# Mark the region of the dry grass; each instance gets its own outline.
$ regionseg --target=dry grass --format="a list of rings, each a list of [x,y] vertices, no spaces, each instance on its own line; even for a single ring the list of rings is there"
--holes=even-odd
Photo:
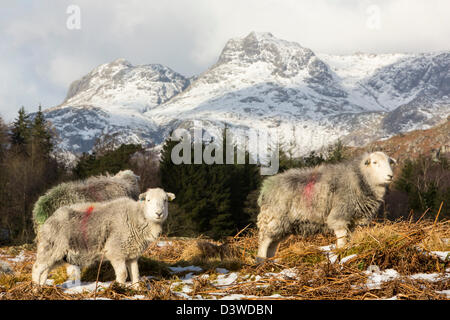
[[[395,296],[400,299],[446,299],[446,296],[436,292],[450,289],[450,277],[433,282],[412,279],[407,276],[416,273],[444,273],[450,266],[449,257],[445,262],[439,259],[430,252],[435,251],[450,251],[450,221],[436,223],[432,221],[422,221],[418,223],[402,222],[375,223],[371,226],[357,229],[346,247],[332,252],[341,258],[353,254],[357,256],[343,264],[331,263],[319,247],[333,243],[335,239],[331,236],[320,235],[306,239],[296,236],[292,236],[282,243],[275,258],[261,264],[254,263],[257,247],[257,239],[255,230],[247,229],[221,243],[205,239],[160,239],[169,243],[165,246],[151,245],[139,262],[141,276],[148,276],[142,281],[140,290],[135,290],[115,284],[96,293],[72,294],[65,293],[57,286],[47,286],[37,293],[33,292],[30,277],[31,268],[34,258],[34,246],[0,248],[0,256],[12,257],[22,253],[30,259],[13,264],[15,275],[0,275],[0,299],[91,299],[95,298],[128,299],[138,294],[147,299],[182,299],[178,293],[183,290],[182,273],[175,274],[171,273],[169,267],[195,265],[204,269],[199,274],[208,276],[194,278],[189,296],[200,295],[205,298],[228,294],[240,294],[262,298],[277,294],[288,299],[380,299]],[[370,265],[378,265],[381,270],[394,269],[400,273],[401,277],[383,284],[377,289],[370,289],[365,286],[368,276],[364,271]],[[216,267],[238,272],[238,280],[227,286],[218,286],[216,281],[220,276],[217,272]],[[101,267],[99,281],[112,281],[114,277],[113,269],[108,262],[103,262]],[[83,271],[82,280],[92,282],[97,280],[98,264]],[[53,270],[50,277],[58,284],[67,280],[64,267]],[[276,273],[286,269],[294,270],[296,276],[269,276],[268,273]]]

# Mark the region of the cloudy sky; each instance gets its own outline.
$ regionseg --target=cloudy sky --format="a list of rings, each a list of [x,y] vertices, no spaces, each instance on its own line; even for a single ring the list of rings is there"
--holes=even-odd
[[[268,31],[277,37],[296,42],[317,52],[341,54],[357,52],[422,52],[450,50],[450,1],[446,0],[223,0],[149,0],[82,0],[20,0],[10,1],[2,0],[0,11],[0,114],[8,122],[14,118],[18,109],[23,106],[29,111],[34,111],[40,103],[45,108],[55,106],[63,101],[70,83],[87,73],[96,66],[121,57],[135,64],[161,63],[187,76],[197,74],[205,70],[216,60],[228,38],[245,36],[252,31]]]

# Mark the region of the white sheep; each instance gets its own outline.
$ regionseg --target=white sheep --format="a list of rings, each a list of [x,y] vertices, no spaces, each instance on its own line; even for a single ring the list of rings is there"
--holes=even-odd
[[[368,222],[376,215],[385,194],[387,185],[391,183],[393,176],[391,165],[395,161],[381,151],[365,155],[351,162],[332,165],[322,165],[314,168],[298,169],[291,169],[283,173],[267,178],[263,183],[258,201],[260,212],[257,219],[257,224],[259,232],[259,245],[257,257],[257,262],[274,256],[280,242],[290,234],[300,234],[305,236],[321,232],[333,231],[337,238],[337,247],[343,247],[346,243],[346,238],[355,225]]]
[[[139,280],[138,259],[152,241],[156,240],[160,235],[163,223],[168,215],[168,202],[174,199],[175,195],[158,188],[148,190],[139,196],[139,202],[125,197],[105,202],[93,203],[80,203],[60,208],[40,227],[37,239],[37,256],[32,272],[32,281],[39,285],[45,284],[49,271],[59,264],[65,262],[82,267],[86,267],[103,258],[110,261],[116,274],[116,281],[121,284],[125,283],[128,269],[133,286],[137,286]]]

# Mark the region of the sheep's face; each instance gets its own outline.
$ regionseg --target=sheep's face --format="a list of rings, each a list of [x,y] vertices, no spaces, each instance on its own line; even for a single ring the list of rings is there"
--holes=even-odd
[[[397,162],[382,152],[375,152],[370,154],[363,158],[362,165],[364,171],[369,180],[375,185],[385,186],[389,185],[392,181],[393,177],[393,172],[391,166]]]
[[[144,202],[145,207],[144,211],[147,219],[160,223],[166,221],[168,214],[168,201],[172,201],[175,197],[174,193],[169,193],[160,188],[152,188],[154,189],[149,189],[144,193],[139,196],[139,200]]]

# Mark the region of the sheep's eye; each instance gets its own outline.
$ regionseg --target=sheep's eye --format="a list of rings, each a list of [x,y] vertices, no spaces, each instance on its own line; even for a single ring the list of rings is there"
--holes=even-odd
[[[373,164],[377,164],[377,161],[373,161]]]

